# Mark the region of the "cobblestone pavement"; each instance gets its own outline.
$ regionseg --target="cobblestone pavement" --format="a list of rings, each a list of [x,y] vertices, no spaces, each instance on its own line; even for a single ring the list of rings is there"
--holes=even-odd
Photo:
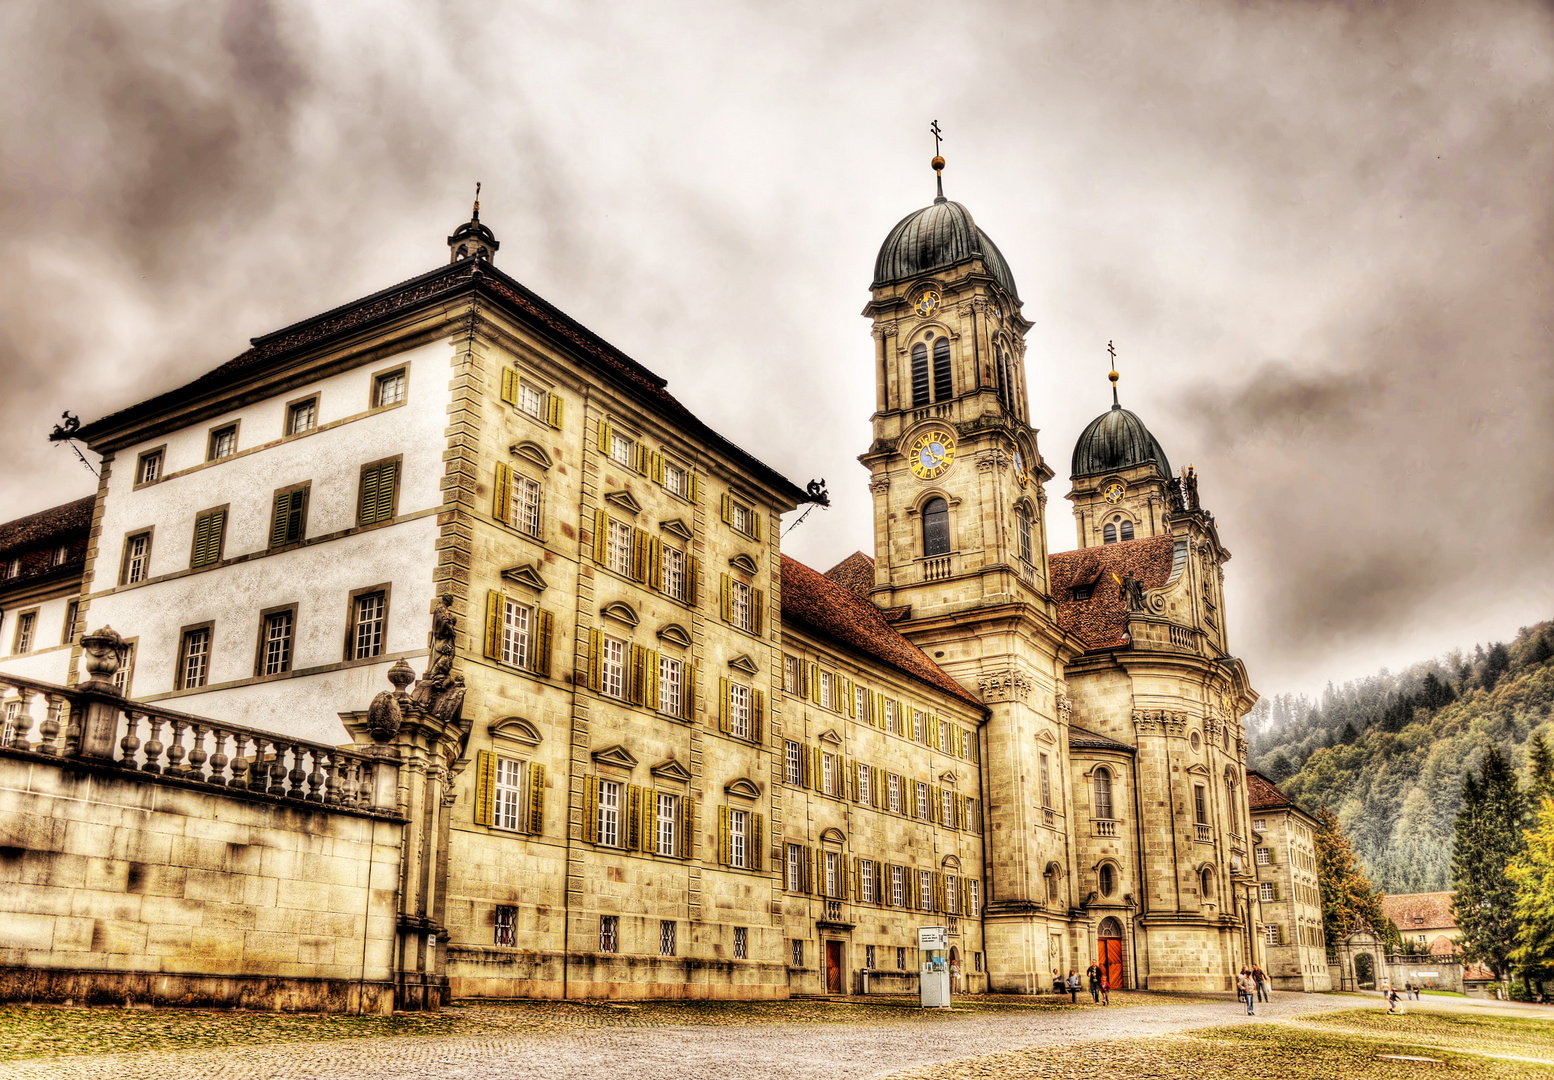
[[[1004,1009],[926,1018],[911,1010],[879,1009],[860,1019],[856,1009],[844,1009],[848,1022],[758,1023],[632,1026],[629,1010],[598,1026],[461,1035],[355,1039],[177,1051],[40,1058],[0,1063],[0,1077],[75,1080],[438,1080],[596,1080],[600,1075],[638,1080],[730,1080],[753,1077],[793,1080],[856,1080],[887,1076],[938,1062],[1032,1047],[1152,1035],[1252,1021],[1234,999],[1177,1001],[1138,994],[1123,1008]],[[1375,1002],[1346,996],[1279,994],[1258,1009],[1257,1023]],[[475,1006],[470,1010],[499,1010],[501,1006]]]

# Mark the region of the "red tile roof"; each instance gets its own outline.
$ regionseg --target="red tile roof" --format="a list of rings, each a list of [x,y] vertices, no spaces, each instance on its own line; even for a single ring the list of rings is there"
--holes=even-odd
[[[785,554],[781,559],[782,617],[784,623],[793,622],[818,632],[860,652],[873,657],[920,681],[985,711],[981,701],[942,670],[923,652],[886,623],[881,611],[870,601],[845,588]]]
[[[1272,810],[1284,808],[1294,804],[1268,779],[1255,771],[1247,770],[1248,805],[1251,810]]]
[[[856,551],[824,573],[826,578],[861,596],[867,597],[875,581],[875,564],[873,558],[860,551]]]
[[[1430,930],[1457,929],[1450,908],[1454,892],[1446,891],[1426,893],[1389,895],[1383,898],[1381,904],[1383,913],[1394,921],[1403,935],[1416,934]]]
[[[0,524],[0,555],[44,545],[55,546],[59,541],[79,538],[83,541],[90,529],[96,494],[81,499]]]
[[[1049,559],[1049,572],[1053,599],[1058,603],[1058,622],[1063,631],[1073,634],[1093,650],[1116,648],[1126,645],[1127,603],[1121,592],[1121,579],[1129,573],[1140,580],[1146,590],[1163,586],[1169,577],[1173,561],[1174,539],[1169,536],[1159,536],[1052,554]],[[1095,590],[1087,600],[1076,600],[1072,589],[1092,584]]]

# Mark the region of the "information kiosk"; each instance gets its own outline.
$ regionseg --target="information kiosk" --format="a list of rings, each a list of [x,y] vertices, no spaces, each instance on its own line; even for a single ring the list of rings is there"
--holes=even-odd
[[[919,948],[922,959],[920,978],[920,1002],[922,1008],[949,1008],[951,1004],[950,977],[949,964],[945,952],[948,948],[948,933],[946,927],[919,927]]]

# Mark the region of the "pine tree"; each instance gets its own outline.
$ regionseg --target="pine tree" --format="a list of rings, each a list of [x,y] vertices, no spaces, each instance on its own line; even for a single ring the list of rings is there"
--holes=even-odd
[[[1275,752],[1264,764],[1264,769],[1271,780],[1276,784],[1288,778],[1297,771],[1282,752]]]
[[[1493,747],[1484,756],[1479,779],[1468,773],[1463,784],[1462,805],[1456,819],[1452,860],[1453,914],[1460,932],[1461,949],[1468,960],[1482,962],[1501,980],[1509,974],[1509,958],[1516,931],[1515,903],[1516,888],[1507,875],[1507,866],[1522,849],[1526,813],[1525,797],[1506,759]]]
[[[1540,805],[1544,799],[1554,798],[1554,752],[1541,734],[1535,734],[1530,741],[1529,750],[1529,758],[1531,777],[1529,799],[1535,805]]]
[[[1540,632],[1529,648],[1527,654],[1527,665],[1542,665],[1554,657],[1554,646],[1550,642],[1546,632]]]
[[[1480,672],[1480,682],[1484,689],[1491,691],[1511,665],[1509,651],[1503,643],[1497,642],[1491,647],[1486,656]]]
[[[1420,703],[1427,709],[1434,711],[1450,703],[1456,696],[1449,683],[1445,682],[1438,677],[1434,671],[1425,673],[1420,695]]]
[[[1510,954],[1510,960],[1518,966],[1526,979],[1542,981],[1554,970],[1554,800],[1543,798],[1536,828],[1525,835],[1526,847],[1507,866],[1506,875],[1516,889],[1514,912],[1517,925],[1515,947]],[[1544,745],[1545,758],[1548,752]]]
[[[1400,936],[1395,924],[1383,913],[1381,903],[1384,894],[1374,889],[1354,852],[1352,844],[1335,814],[1324,805],[1314,814],[1317,825],[1314,838],[1317,855],[1319,884],[1326,940],[1333,945],[1363,924],[1390,945],[1397,946]]]

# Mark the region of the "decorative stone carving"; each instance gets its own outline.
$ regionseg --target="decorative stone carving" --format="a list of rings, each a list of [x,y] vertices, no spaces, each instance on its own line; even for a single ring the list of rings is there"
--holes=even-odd
[[[1203,722],[1203,730],[1206,738],[1213,739],[1218,737],[1222,726],[1220,721],[1212,710],[1205,715]]]
[[[1003,449],[996,447],[976,454],[977,471],[985,473],[997,469],[1001,471],[1009,466],[1009,457]]]
[[[109,626],[105,626],[94,633],[83,636],[81,642],[84,655],[84,665],[90,677],[80,689],[118,696],[122,694],[113,682],[113,677],[122,666],[127,656],[129,644]]]
[[[1174,712],[1167,710],[1134,710],[1133,721],[1137,732],[1141,734],[1168,734],[1181,735],[1185,734],[1189,716],[1184,712]]]
[[[985,672],[978,675],[977,683],[979,692],[986,701],[1026,701],[1033,684],[1029,678],[1016,667],[999,672]]]
[[[1133,576],[1131,572],[1127,572],[1121,580],[1120,591],[1127,601],[1128,612],[1143,612],[1148,610],[1148,604],[1141,580]]]
[[[442,594],[432,612],[431,648],[427,668],[411,695],[415,704],[443,723],[452,727],[463,726],[462,710],[465,694],[464,677],[452,674],[452,668],[457,628],[457,617],[452,608],[453,594]],[[392,668],[389,677],[395,679]]]
[[[394,687],[394,692],[384,691],[376,695],[369,706],[367,716],[368,728],[373,738],[380,743],[386,743],[396,736],[402,724],[405,713],[414,707],[412,700],[404,689],[415,679],[413,671],[404,660],[400,658],[387,673],[387,678]]]
[[[870,482],[869,487],[869,491],[874,495],[880,495],[886,493],[890,487],[890,479],[887,477],[881,477]]]
[[[1055,707],[1059,721],[1066,726],[1072,722],[1072,701],[1065,693],[1058,693],[1055,697]]]

